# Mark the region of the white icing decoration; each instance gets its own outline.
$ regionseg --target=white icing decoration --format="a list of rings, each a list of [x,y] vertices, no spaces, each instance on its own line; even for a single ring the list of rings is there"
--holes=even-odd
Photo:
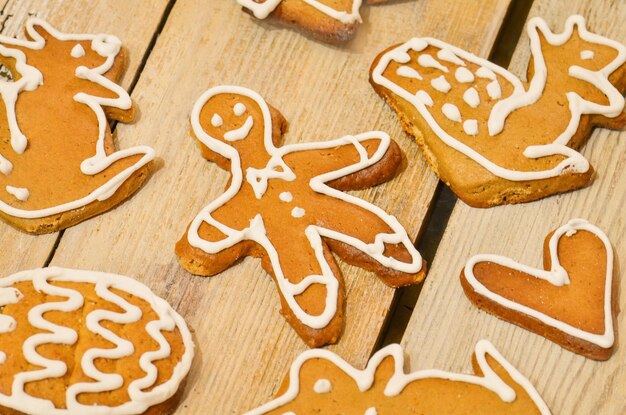
[[[281,192],[279,195],[279,199],[284,202],[288,203],[292,201],[293,200],[293,196],[291,192]]]
[[[482,254],[470,258],[463,271],[468,282],[472,287],[474,291],[492,300],[504,307],[530,316],[569,335],[597,345],[603,348],[610,348],[614,342],[613,322],[611,309],[613,266],[613,252],[611,244],[607,236],[600,229],[583,219],[573,219],[556,230],[549,241],[549,249],[551,261],[551,269],[548,271],[527,266],[504,256]],[[569,275],[559,262],[558,251],[559,240],[563,237],[569,237],[579,230],[584,230],[592,233],[602,241],[605,247],[607,257],[606,268],[606,276],[604,298],[604,322],[605,332],[600,335],[582,330],[547,315],[531,308],[512,301],[490,291],[476,279],[473,270],[476,264],[480,262],[492,262],[525,273],[546,281],[556,286],[562,286],[570,283]]]
[[[465,92],[463,96],[464,101],[471,107],[473,108],[477,108],[480,103],[480,98],[477,91],[474,87],[469,87]]]
[[[490,69],[484,66],[482,66],[475,72],[477,77],[493,80],[497,79],[496,74]]]
[[[463,127],[464,131],[467,135],[474,136],[478,134],[478,125],[477,120],[473,119],[468,119],[463,122]]]
[[[234,130],[232,130],[224,134],[224,138],[229,141],[237,141],[246,138],[250,132],[254,124],[252,116],[248,116],[246,120],[242,126]]]
[[[421,80],[423,79],[421,75],[413,68],[409,66],[404,65],[399,67],[398,68],[396,72],[399,76]]]
[[[443,93],[446,93],[450,91],[451,87],[450,83],[446,80],[445,76],[442,75],[438,77],[431,80],[431,85],[437,90]]]
[[[294,207],[291,212],[292,217],[296,218],[300,218],[304,216],[306,213],[306,212],[303,208],[299,207]]]
[[[332,391],[332,386],[331,382],[327,379],[318,379],[314,385],[314,391],[318,394],[323,394],[328,393]]]
[[[461,122],[462,118],[459,110],[457,106],[453,104],[447,103],[445,103],[442,108],[442,111],[445,116],[450,120],[456,122]]]
[[[0,405],[27,413],[44,413],[48,415],[81,415],[87,413],[97,415],[124,415],[134,413],[142,413],[150,407],[165,401],[175,394],[190,368],[194,353],[194,344],[190,333],[182,317],[163,300],[155,295],[146,286],[131,278],[118,275],[88,271],[71,270],[55,267],[22,272],[0,279],[0,290],[6,289],[19,282],[31,280],[36,290],[46,294],[68,298],[64,301],[43,303],[32,308],[28,314],[29,324],[43,331],[32,335],[24,342],[22,351],[26,360],[31,364],[41,366],[41,369],[17,373],[14,378],[10,395],[0,394]],[[67,365],[62,361],[48,359],[38,353],[37,348],[41,345],[50,343],[71,345],[76,343],[78,336],[75,330],[52,323],[44,318],[44,314],[50,311],[60,311],[71,312],[83,307],[84,299],[81,293],[75,290],[50,284],[50,282],[76,282],[93,284],[98,296],[119,306],[124,312],[116,312],[100,309],[94,310],[87,315],[85,323],[87,328],[112,343],[116,347],[103,349],[93,348],[86,351],[79,363],[85,374],[95,380],[72,384],[66,391],[66,409],[57,409],[51,401],[28,395],[23,388],[26,383],[63,376],[67,371]],[[139,366],[147,375],[130,383],[127,390],[130,400],[118,406],[86,405],[79,403],[76,398],[79,393],[111,391],[122,387],[123,380],[120,375],[113,373],[103,373],[96,368],[94,360],[100,358],[119,359],[134,353],[134,345],[99,324],[104,320],[122,324],[137,321],[141,318],[141,310],[111,291],[112,287],[147,301],[158,318],[146,324],[146,331],[160,347],[156,350],[146,352],[139,357]],[[178,328],[185,348],[181,361],[174,368],[170,379],[146,392],[157,380],[157,369],[153,362],[167,358],[171,353],[171,348],[161,331],[171,331]]]
[[[30,195],[29,190],[26,188],[20,188],[7,185],[6,188],[5,186],[7,192],[12,195],[16,198],[21,201],[27,201]]]
[[[427,68],[430,67],[438,69],[446,73],[450,72],[449,71],[448,68],[443,65],[440,63],[434,58],[429,54],[421,54],[418,58],[418,63],[422,66]]]
[[[76,44],[72,49],[70,53],[72,57],[77,58],[79,58],[85,56],[85,51],[81,44]]]
[[[437,57],[441,60],[449,62],[462,67],[466,66],[465,62],[461,59],[450,49],[446,48],[441,48],[437,53]]]
[[[624,109],[624,96],[608,81],[608,76],[626,62],[626,46],[605,37],[587,32],[583,16],[572,16],[566,21],[564,33],[555,34],[550,31],[545,21],[536,17],[529,21],[528,28],[534,65],[534,75],[527,92],[519,79],[508,71],[488,61],[439,40],[430,38],[414,38],[384,54],[372,72],[373,82],[386,88],[412,104],[424,118],[435,134],[446,144],[464,154],[495,175],[508,180],[517,181],[539,180],[558,176],[566,172],[584,173],[589,170],[589,163],[581,154],[566,145],[578,129],[581,114],[601,114],[607,117],[617,117]],[[592,83],[608,97],[609,105],[600,105],[586,101],[574,92],[567,93],[571,115],[570,121],[564,132],[550,144],[528,146],[522,154],[528,158],[535,158],[560,155],[565,158],[551,169],[539,171],[521,171],[508,169],[493,162],[472,148],[448,134],[437,122],[424,104],[411,93],[382,75],[390,62],[405,54],[416,44],[426,44],[443,49],[449,49],[464,60],[480,66],[475,75],[496,81],[496,74],[506,80],[513,88],[511,95],[495,104],[490,114],[488,122],[488,131],[491,136],[499,134],[503,129],[505,120],[513,110],[535,103],[542,94],[547,76],[545,62],[543,58],[539,36],[540,30],[549,43],[556,46],[563,44],[572,36],[574,26],[578,26],[578,32],[583,40],[611,47],[617,51],[617,55],[613,61],[600,70],[595,72],[576,66],[570,66],[569,71],[570,76]]]
[[[361,18],[359,12],[362,0],[353,0],[351,11],[352,12],[340,11],[329,6],[317,0],[301,0],[306,3],[332,18],[346,24],[361,23]],[[239,4],[252,12],[254,16],[260,19],[265,19],[275,10],[282,0],[267,0],[262,3],[258,3],[253,0],[236,0]]]
[[[500,99],[501,97],[501,88],[499,83],[497,79],[492,81],[486,87],[489,97],[493,99]]]
[[[474,76],[471,71],[464,67],[460,67],[456,69],[455,73],[455,77],[458,82],[463,83],[470,83],[474,81]]]
[[[424,105],[428,106],[432,106],[435,104],[434,103],[431,96],[426,92],[422,90],[421,90],[416,93],[416,98],[421,101]]]
[[[372,356],[364,370],[358,370],[334,353],[324,349],[311,349],[300,354],[292,364],[289,373],[289,387],[284,394],[269,402],[243,415],[261,415],[266,414],[288,404],[297,398],[300,388],[300,372],[303,365],[309,360],[322,359],[329,361],[352,378],[361,392],[366,392],[373,386],[377,369],[384,359],[390,357],[394,359],[395,371],[385,387],[384,393],[385,397],[394,397],[401,393],[408,384],[415,381],[432,378],[473,384],[491,391],[497,395],[503,402],[510,403],[514,402],[516,398],[515,390],[508,385],[493,369],[487,362],[487,354],[504,368],[513,381],[523,388],[542,415],[550,415],[550,411],[540,395],[527,378],[523,375],[504,358],[488,340],[480,340],[475,347],[476,361],[483,376],[453,373],[435,369],[422,370],[407,374],[404,370],[404,356],[401,346],[397,344],[392,344],[378,351]]]
[[[215,113],[214,113],[211,119],[211,122],[212,126],[218,128],[222,126],[223,124],[223,120],[221,116],[219,114]]]
[[[0,153],[0,172],[6,175],[8,175],[12,172],[13,168],[13,166],[11,162],[5,158]]]
[[[238,103],[234,105],[233,110],[234,114],[238,116],[239,116],[243,115],[246,110],[246,106],[245,105],[241,103]]]
[[[78,66],[75,71],[76,77],[96,83],[112,91],[118,97],[114,98],[102,98],[79,92],[74,97],[74,101],[87,105],[98,118],[99,133],[94,156],[84,160],[81,164],[82,174],[93,175],[100,173],[117,161],[135,155],[143,155],[137,162],[111,178],[105,183],[83,198],[56,206],[37,210],[26,210],[13,207],[0,200],[0,210],[9,215],[21,218],[40,218],[80,208],[97,200],[101,201],[110,198],[130,176],[153,159],[155,155],[154,150],[147,146],[139,146],[122,150],[106,155],[104,139],[108,123],[103,106],[129,110],[132,104],[130,97],[124,89],[103,75],[111,68],[121,47],[121,41],[115,36],[103,34],[94,35],[88,34],[67,34],[57,31],[44,20],[37,18],[29,18],[26,23],[26,32],[32,40],[16,39],[0,35],[0,55],[15,58],[15,68],[22,78],[13,82],[0,82],[0,93],[4,102],[11,136],[11,144],[16,153],[21,154],[26,150],[28,141],[21,131],[16,119],[15,106],[20,92],[34,90],[45,82],[40,71],[26,63],[26,56],[22,51],[8,47],[13,45],[40,51],[45,47],[45,40],[34,27],[41,26],[54,38],[64,41],[91,41],[91,48],[106,60],[102,65],[92,68]],[[0,154],[0,170],[5,174],[10,174],[11,170],[5,159]]]
[[[375,407],[371,407],[367,409],[366,410],[364,414],[365,415],[378,415],[377,409]]]
[[[590,60],[594,58],[595,54],[593,51],[589,50],[584,50],[580,52],[580,55],[581,59],[586,60]]]
[[[404,273],[415,273],[422,269],[422,259],[400,223],[378,207],[363,200],[332,188],[324,183],[363,169],[377,162],[383,157],[390,145],[390,138],[386,133],[375,131],[324,142],[309,142],[275,147],[272,140],[272,123],[268,105],[257,92],[238,86],[218,86],[208,90],[195,102],[190,119],[195,136],[210,149],[229,160],[232,174],[230,185],[224,193],[204,208],[194,219],[190,225],[188,233],[188,244],[209,253],[217,253],[243,240],[255,241],[264,249],[273,268],[276,283],[286,302],[298,320],[310,328],[319,329],[326,327],[337,312],[338,282],[323,253],[322,237],[338,240],[368,254],[382,265]],[[309,275],[296,284],[290,282],[283,273],[277,250],[267,237],[262,216],[257,214],[250,222],[250,226],[242,230],[233,229],[213,218],[212,213],[231,199],[238,193],[244,182],[240,156],[236,149],[210,136],[202,127],[200,121],[200,112],[210,98],[221,93],[242,95],[254,100],[260,108],[264,122],[264,146],[271,158],[264,169],[247,169],[246,179],[253,187],[256,197],[261,198],[266,191],[269,179],[295,180],[295,173],[283,162],[283,157],[289,153],[313,149],[330,149],[343,145],[353,145],[361,156],[361,161],[333,172],[326,173],[311,179],[310,186],[314,191],[361,207],[375,214],[389,226],[394,232],[377,235],[373,244],[367,244],[353,237],[313,225],[306,227],[305,234],[313,248],[322,271],[322,275]],[[302,309],[295,298],[313,284],[320,284],[326,286],[327,294],[324,310],[321,314],[311,315]],[[411,263],[406,263],[384,255],[385,244],[401,244],[411,254]],[[219,241],[204,241],[198,234],[199,227],[205,222],[221,231],[227,237]],[[380,139],[380,146],[370,158],[361,141]]]
[[[20,301],[23,297],[20,291],[16,289],[11,287],[5,288],[0,287],[0,308],[10,304],[14,304]],[[0,333],[9,333],[15,330],[17,324],[16,320],[12,316],[0,314]],[[7,358],[6,353],[0,350],[0,364],[4,364]]]

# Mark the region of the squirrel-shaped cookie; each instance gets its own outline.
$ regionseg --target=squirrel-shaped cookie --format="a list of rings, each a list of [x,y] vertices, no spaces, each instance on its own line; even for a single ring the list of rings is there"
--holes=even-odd
[[[526,83],[501,67],[439,40],[428,38],[415,38],[380,54],[372,64],[370,83],[398,114],[406,131],[416,139],[433,170],[467,204],[477,207],[532,201],[549,195],[586,186],[592,180],[593,170],[588,161],[576,150],[584,144],[594,127],[621,128],[626,122],[623,93],[626,89],[626,46],[587,30],[583,16],[572,16],[566,21],[563,33],[552,33],[544,20],[535,17],[528,22],[531,53]]]
[[[121,77],[125,66],[125,54],[117,37],[109,35],[67,34],[59,32],[41,19],[31,18],[26,23],[26,40],[0,36],[0,61],[13,78],[0,80],[0,217],[18,229],[31,233],[47,233],[63,229],[114,207],[139,188],[147,177],[154,151],[150,147],[140,146],[116,151],[109,122],[115,120],[129,123],[134,117],[132,102],[127,92],[116,83]]]
[[[358,24],[362,21],[359,12],[363,0],[236,0],[242,7],[257,18],[262,19],[271,18],[285,25],[297,28],[314,38],[321,41],[334,44],[345,42],[349,40],[354,36]],[[366,0],[366,3],[381,3],[388,0]]]
[[[607,360],[612,355],[614,344],[613,314],[617,311],[617,299],[612,290],[618,279],[613,280],[613,251],[608,237],[597,227],[582,219],[573,219],[547,236],[544,243],[544,269],[538,269],[521,264],[507,257],[483,254],[470,258],[461,274],[461,282],[466,295],[476,306],[497,316],[541,335],[574,352],[596,360]]]
[[[400,166],[402,157],[399,147],[384,132],[370,132],[329,141],[303,143],[278,146],[288,125],[285,119],[256,92],[238,86],[219,86],[206,91],[195,104],[191,114],[192,134],[196,138],[203,157],[230,171],[232,176],[226,191],[198,214],[176,246],[176,252],[183,267],[194,274],[210,276],[229,268],[246,256],[260,257],[264,269],[273,276],[281,297],[282,313],[306,343],[314,347],[338,341],[343,325],[344,291],[341,273],[331,252],[335,253],[346,262],[374,272],[388,285],[395,287],[421,282],[426,274],[420,256],[398,220],[372,204],[341,191],[367,188],[392,179]]]
[[[0,279],[0,414],[57,415],[98,414],[115,415],[170,415],[182,394],[184,381],[190,369],[194,353],[192,337],[182,317],[163,300],[138,281],[121,275],[52,267],[21,272]]]
[[[405,373],[402,348],[394,343],[375,353],[364,370],[358,370],[328,350],[316,349],[305,351],[294,362],[287,378],[274,400],[246,413],[245,415],[306,415],[329,414],[356,415],[436,415],[443,414],[490,415],[495,414],[546,415],[550,414],[548,407],[530,382],[519,372],[486,340],[481,340],[476,345],[472,362],[475,375],[453,373],[435,369]]]

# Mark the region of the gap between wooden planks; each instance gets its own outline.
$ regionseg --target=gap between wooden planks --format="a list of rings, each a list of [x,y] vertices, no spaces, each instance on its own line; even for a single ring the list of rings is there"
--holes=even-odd
[[[400,144],[410,162],[398,178],[385,185],[357,194],[395,214],[413,236],[418,234],[437,183],[415,145],[403,134],[396,117],[368,85],[368,69],[377,52],[414,36],[436,36],[483,56],[488,56],[510,1],[496,0],[482,2],[425,0],[363,8],[365,21],[353,42],[341,48],[316,43],[294,32],[251,19],[233,0],[207,3],[199,0],[178,0],[175,5],[132,94],[143,115],[135,125],[118,125],[118,135],[123,145],[151,144],[162,159],[162,166],[135,196],[117,209],[66,231],[53,258],[52,265],[121,273],[143,281],[177,308],[195,331],[198,354],[191,373],[185,400],[177,413],[194,413],[210,406],[214,414],[240,413],[269,399],[280,384],[292,359],[306,347],[278,313],[279,301],[274,285],[257,260],[249,259],[213,278],[193,277],[179,266],[172,248],[196,213],[224,190],[229,174],[203,159],[189,135],[189,112],[195,100],[208,87],[229,82],[254,88],[285,115],[291,126],[285,142],[323,140],[374,129],[386,130]],[[394,291],[381,284],[373,274],[341,264],[348,291],[346,327],[340,344],[332,348],[354,364],[363,367],[372,350],[393,301]]]
[[[626,315],[623,311],[616,319],[617,345],[615,353],[608,362],[596,362],[574,354],[539,336],[478,310],[466,299],[459,282],[459,274],[468,257],[480,253],[494,253],[508,256],[532,266],[542,266],[542,242],[548,233],[573,218],[585,218],[603,229],[611,239],[616,257],[616,270],[621,286],[619,301],[621,310],[626,309],[626,276],[622,273],[626,266],[626,234],[624,210],[626,203],[626,133],[597,129],[582,152],[596,169],[596,177],[591,186],[585,189],[531,203],[483,210],[471,208],[461,202],[457,203],[403,339],[413,369],[436,367],[456,371],[470,371],[472,349],[480,338],[488,338],[520,372],[528,376],[555,414],[626,414],[626,353],[623,337],[626,332]],[[582,1],[537,0],[533,5],[529,17],[540,16],[545,17],[553,31],[560,32],[569,14],[580,13],[588,19],[588,27],[599,33],[626,43],[626,3],[606,0]],[[524,74],[529,55],[528,37],[524,31],[510,67],[515,74]]]
[[[24,23],[29,16],[35,16],[46,19],[56,28],[64,32],[81,33],[108,33],[118,36],[127,50],[129,58],[127,70],[122,80],[122,85],[129,89],[168,2],[167,0],[153,0],[151,7],[144,7],[141,2],[118,0],[90,1],[88,7],[82,0],[62,1],[45,1],[39,0],[19,1],[7,1],[0,5],[1,10],[2,34],[6,36],[18,36],[23,37]],[[7,276],[17,271],[43,266],[54,247],[59,233],[36,236],[25,234],[0,221],[0,275]],[[142,24],[137,24],[134,19],[139,13],[142,17]],[[124,149],[128,145],[122,141],[120,146]]]

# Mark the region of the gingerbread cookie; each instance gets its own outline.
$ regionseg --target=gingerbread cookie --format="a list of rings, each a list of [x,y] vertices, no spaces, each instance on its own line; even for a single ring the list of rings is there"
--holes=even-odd
[[[264,268],[274,279],[281,297],[282,314],[311,347],[337,342],[342,329],[344,290],[341,274],[331,251],[348,263],[375,272],[386,284],[395,287],[421,282],[425,274],[420,256],[401,224],[378,207],[341,191],[367,188],[392,179],[401,164],[401,150],[384,132],[371,132],[324,142],[311,142],[278,146],[288,125],[280,113],[271,107],[256,92],[238,86],[219,86],[206,91],[195,104],[191,114],[192,134],[196,138],[203,157],[230,171],[232,178],[225,192],[201,211],[190,224],[185,234],[176,245],[176,252],[183,267],[193,274],[208,276],[216,274],[232,266],[245,256],[259,257]]]
[[[264,19],[269,17],[285,25],[297,28],[314,38],[321,41],[334,44],[347,41],[353,37],[358,24],[362,22],[359,10],[363,0],[236,0],[242,7],[257,18]],[[381,3],[387,0],[366,0],[366,3]]]
[[[474,375],[452,373],[434,369],[405,374],[402,348],[396,344],[385,347],[373,356],[364,370],[357,370],[332,352],[320,349],[309,350],[301,354],[292,365],[288,376],[276,399],[244,415],[261,415],[265,414],[286,415],[328,414],[359,415],[465,414],[471,415],[486,414],[550,414],[549,409],[531,383],[520,373],[485,339],[476,344],[473,360]]]
[[[585,186],[591,182],[593,170],[588,161],[577,150],[587,140],[594,126],[618,128],[625,124],[623,93],[626,89],[626,46],[586,30],[584,17],[572,16],[566,22],[564,32],[557,34],[551,32],[545,21],[539,18],[532,18],[527,25],[532,55],[527,74],[528,82],[523,82],[507,70],[439,40],[428,38],[415,38],[380,54],[371,66],[370,83],[398,114],[406,131],[415,138],[434,172],[467,204],[476,207],[525,202]]]
[[[182,317],[165,302],[136,280],[118,275],[53,267],[22,272],[0,279],[0,414],[38,414],[57,415],[90,414],[126,415],[135,414],[170,414],[182,393],[182,385],[192,362],[194,351],[191,335]]]
[[[26,40],[0,36],[0,62],[8,71],[10,80],[0,80],[0,131],[4,132],[0,138],[0,217],[13,226],[30,233],[47,233],[63,229],[114,207],[138,189],[147,177],[154,151],[150,147],[142,146],[116,151],[109,122],[113,120],[127,122],[133,119],[134,113],[131,99],[126,91],[116,83],[121,78],[125,65],[125,55],[118,38],[110,35],[67,34],[59,32],[41,19],[31,18],[26,23]]]
[[[598,228],[581,219],[574,219],[547,236],[544,245],[544,270],[533,268],[516,262],[509,258],[496,255],[478,255],[470,258],[461,274],[461,282],[466,295],[476,306],[497,316],[541,335],[574,352],[596,360],[607,360],[613,352],[614,341],[613,314],[617,307],[616,299],[612,293],[613,283],[613,251],[607,236]]]

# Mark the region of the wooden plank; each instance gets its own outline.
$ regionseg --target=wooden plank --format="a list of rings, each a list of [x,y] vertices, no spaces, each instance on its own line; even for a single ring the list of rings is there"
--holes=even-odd
[[[184,315],[195,331],[199,353],[190,377],[186,399],[180,412],[194,413],[210,406],[212,413],[240,413],[268,399],[277,388],[294,356],[307,347],[278,314],[279,302],[274,285],[257,260],[249,259],[213,278],[192,277],[179,266],[173,247],[197,212],[223,191],[229,174],[202,159],[188,132],[190,108],[203,91],[212,86],[233,83],[256,89],[292,123],[285,142],[321,140],[374,129],[383,129],[399,142],[411,162],[400,177],[388,184],[358,194],[397,216],[413,236],[418,233],[437,182],[416,148],[402,132],[397,119],[368,85],[368,69],[376,54],[387,47],[415,35],[435,34],[484,56],[489,53],[508,5],[508,1],[467,2],[432,0],[393,3],[379,7],[365,8],[365,22],[355,41],[342,48],[317,43],[293,31],[258,22],[241,11],[234,1],[212,2],[210,8],[201,0],[178,0],[133,94],[142,109],[142,120],[134,126],[119,125],[118,134],[126,144],[146,143],[154,146],[164,165],[130,203],[112,213],[66,231],[52,264],[122,273],[142,280],[167,299]],[[348,291],[346,327],[340,344],[332,348],[356,365],[363,365],[371,353],[395,294],[370,273],[341,264]],[[414,196],[409,203],[405,189],[411,188]]]
[[[124,87],[129,88],[167,5],[168,0],[156,0],[147,8],[140,3],[121,0],[110,1],[108,0],[92,1],[87,8],[84,2],[79,0],[66,1],[62,0],[47,1],[35,0],[8,0],[1,7],[2,34],[8,36],[22,35],[24,23],[28,17],[34,15],[48,20],[53,26],[62,31],[80,33],[92,33],[101,32],[114,34],[121,39],[129,57],[128,68],[122,81]],[[27,235],[0,221],[0,275],[8,275],[18,270],[43,266],[50,253],[57,238],[57,233],[39,236]],[[142,23],[137,25],[134,19],[140,13],[142,17]]]
[[[626,279],[623,273],[626,268],[626,228],[624,213],[626,202],[626,132],[596,130],[582,152],[596,169],[596,178],[592,185],[585,189],[527,204],[499,207],[487,210],[473,209],[462,203],[457,203],[403,340],[413,368],[432,367],[470,371],[467,356],[478,339],[487,338],[524,374],[530,378],[555,414],[626,413],[626,350],[623,346],[623,337],[626,330],[626,295]],[[542,246],[544,238],[550,231],[577,217],[585,218],[605,231],[611,240],[615,251],[621,289],[619,301],[622,311],[616,321],[618,338],[616,352],[608,362],[596,362],[574,354],[539,336],[478,310],[464,296],[459,280],[459,274],[467,259],[477,253],[494,253],[509,256],[522,263],[540,267],[542,263]],[[626,42],[626,3],[616,3],[608,0],[578,1],[539,0],[534,3],[530,16],[544,16],[553,30],[560,32],[569,14],[579,13],[587,17],[589,27],[602,34]],[[524,73],[529,54],[528,38],[525,34],[520,41],[510,66],[517,75]]]

